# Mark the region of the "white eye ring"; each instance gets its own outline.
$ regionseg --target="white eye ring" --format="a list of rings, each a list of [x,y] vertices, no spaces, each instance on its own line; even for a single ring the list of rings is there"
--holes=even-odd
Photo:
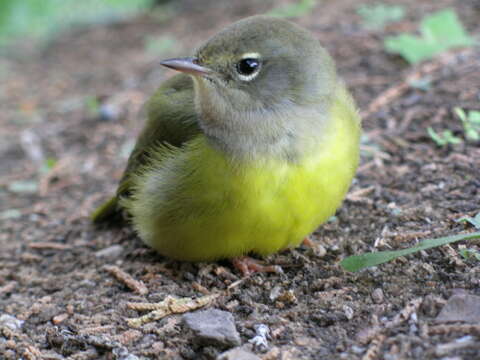
[[[254,79],[259,73],[261,66],[260,57],[260,53],[244,53],[239,62],[236,64],[236,68],[239,79],[243,81],[250,81]]]

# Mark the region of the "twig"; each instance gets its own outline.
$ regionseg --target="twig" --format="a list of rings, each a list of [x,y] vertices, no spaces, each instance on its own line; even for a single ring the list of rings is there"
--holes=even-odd
[[[375,190],[375,186],[370,186],[368,187],[359,189],[347,194],[346,199],[353,202],[371,202],[373,201],[365,196]]]
[[[375,325],[373,327],[361,332],[358,336],[359,342],[366,344],[372,341],[384,332],[385,330],[393,328],[401,324],[410,318],[411,315],[416,312],[424,300],[421,298],[417,298],[412,300],[403,308],[401,312],[397,314],[394,318],[386,323],[382,326]]]
[[[453,61],[458,60],[459,54],[457,53],[451,53],[439,57],[432,61],[421,64],[419,67],[414,68],[412,72],[402,81],[392,86],[381,93],[372,101],[370,103],[366,109],[360,113],[361,117],[364,119],[368,117],[404,94],[409,88],[411,83],[417,81],[423,77],[437,71]],[[463,55],[470,50],[468,50],[461,55]]]
[[[148,289],[142,281],[135,280],[132,276],[122,270],[118,266],[110,265],[106,265],[102,268],[108,272],[112,275],[118,280],[124,284],[129,288],[140,295],[144,295],[148,294]]]
[[[473,334],[477,336],[480,336],[480,325],[474,324],[454,324],[450,325],[443,324],[435,326],[428,328],[428,335],[448,335],[454,333],[460,333]]]
[[[83,328],[78,331],[78,334],[81,335],[88,335],[100,333],[104,333],[114,329],[114,326],[112,325],[106,325],[102,326],[99,326]]]
[[[12,281],[8,283],[1,287],[0,288],[0,294],[5,293],[9,293],[13,291],[18,284],[16,281]]]
[[[127,320],[128,325],[132,327],[139,327],[147,323],[159,320],[168,315],[173,314],[183,313],[203,307],[209,304],[219,297],[222,294],[213,294],[200,297],[195,299],[189,298],[182,298],[178,299],[168,295],[162,302],[156,303],[128,303],[127,306],[131,309],[139,311],[152,311],[149,313],[140,317]]]
[[[371,343],[367,351],[363,357],[362,356],[362,360],[371,360],[376,359],[380,351],[380,349],[386,337],[385,335],[379,334],[373,339],[372,339]]]
[[[69,245],[53,242],[34,242],[29,244],[28,243],[28,247],[34,249],[45,249],[62,250],[66,250],[71,248],[71,246]]]

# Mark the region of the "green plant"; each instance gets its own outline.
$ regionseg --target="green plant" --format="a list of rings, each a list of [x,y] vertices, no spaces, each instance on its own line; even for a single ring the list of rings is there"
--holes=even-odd
[[[457,222],[462,223],[468,223],[472,225],[477,229],[480,230],[480,211],[475,217],[465,216],[456,220]]]
[[[443,130],[440,134],[436,132],[430,127],[427,128],[428,133],[432,139],[437,145],[442,147],[447,145],[450,144],[458,144],[462,142],[462,140],[458,137],[454,136],[451,130]]]
[[[398,21],[404,18],[405,14],[405,7],[398,5],[390,5],[379,3],[380,4],[369,5],[365,4],[358,6],[357,13],[361,16],[362,20],[362,24],[365,28],[370,29],[381,29],[388,23]]]
[[[424,240],[413,247],[394,251],[383,251],[372,253],[368,253],[360,255],[349,256],[341,261],[341,266],[348,271],[355,272],[365,268],[379,265],[395,259],[399,257],[404,256],[432,248],[464,240],[480,239],[480,231],[472,232],[473,233],[461,234]],[[467,222],[473,225],[478,230],[480,230],[480,212],[473,218],[466,216],[456,220],[459,222]]]
[[[480,261],[480,253],[479,251],[475,249],[466,248],[464,249],[459,250],[460,255],[466,260],[473,260]]]
[[[316,0],[298,0],[297,2],[281,7],[275,8],[266,13],[267,15],[274,16],[282,18],[286,18],[297,17],[304,15],[311,11],[316,5]]]
[[[386,37],[384,41],[384,45],[387,51],[399,54],[412,64],[431,58],[436,55],[452,48],[470,46],[474,45],[474,40],[467,34],[463,26],[454,11],[450,9],[446,9],[427,16],[422,19],[420,26],[420,32],[421,36],[416,36],[409,34],[401,34],[397,36]]]
[[[91,117],[95,117],[99,115],[101,105],[99,99],[95,96],[87,96],[85,99],[85,106],[88,112]]]
[[[148,8],[152,5],[152,0],[106,0],[102,1],[94,0],[83,0],[81,1],[73,0],[0,0],[0,45],[7,45],[13,41],[17,36],[28,36],[42,39],[46,37],[59,29],[67,27],[75,24],[85,24],[114,19],[122,18]]]
[[[51,157],[47,157],[42,163],[39,169],[40,174],[46,174],[54,168],[58,161],[57,159]]]
[[[395,259],[399,257],[409,255],[417,252],[463,240],[480,239],[480,231],[471,233],[448,236],[434,239],[428,239],[421,242],[415,246],[410,248],[394,251],[383,251],[352,256],[348,257],[341,261],[341,266],[347,270],[353,272],[361,270],[365,268],[379,265]]]
[[[466,139],[469,140],[476,141],[480,140],[480,111],[471,110],[466,113],[463,109],[459,107],[455,107],[453,110],[462,122]]]

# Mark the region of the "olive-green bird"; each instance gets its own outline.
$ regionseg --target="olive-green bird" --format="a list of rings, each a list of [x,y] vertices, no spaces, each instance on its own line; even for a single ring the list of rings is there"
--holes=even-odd
[[[124,209],[142,240],[163,255],[179,260],[198,261],[240,257],[252,253],[266,255],[297,245],[335,212],[347,192],[358,163],[359,153],[360,120],[353,101],[342,82],[337,78],[333,60],[308,31],[285,20],[264,16],[253,16],[234,23],[210,39],[191,57],[165,60],[161,64],[182,73],[163,83],[147,104],[148,120],[130,157],[116,195],[93,214],[94,223],[104,221]]]

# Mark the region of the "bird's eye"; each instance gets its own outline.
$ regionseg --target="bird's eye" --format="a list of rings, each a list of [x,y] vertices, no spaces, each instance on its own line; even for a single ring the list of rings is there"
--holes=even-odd
[[[236,65],[236,69],[238,73],[241,80],[245,81],[249,81],[251,80],[257,75],[260,68],[260,60],[256,58],[243,58],[243,59],[239,61]]]

